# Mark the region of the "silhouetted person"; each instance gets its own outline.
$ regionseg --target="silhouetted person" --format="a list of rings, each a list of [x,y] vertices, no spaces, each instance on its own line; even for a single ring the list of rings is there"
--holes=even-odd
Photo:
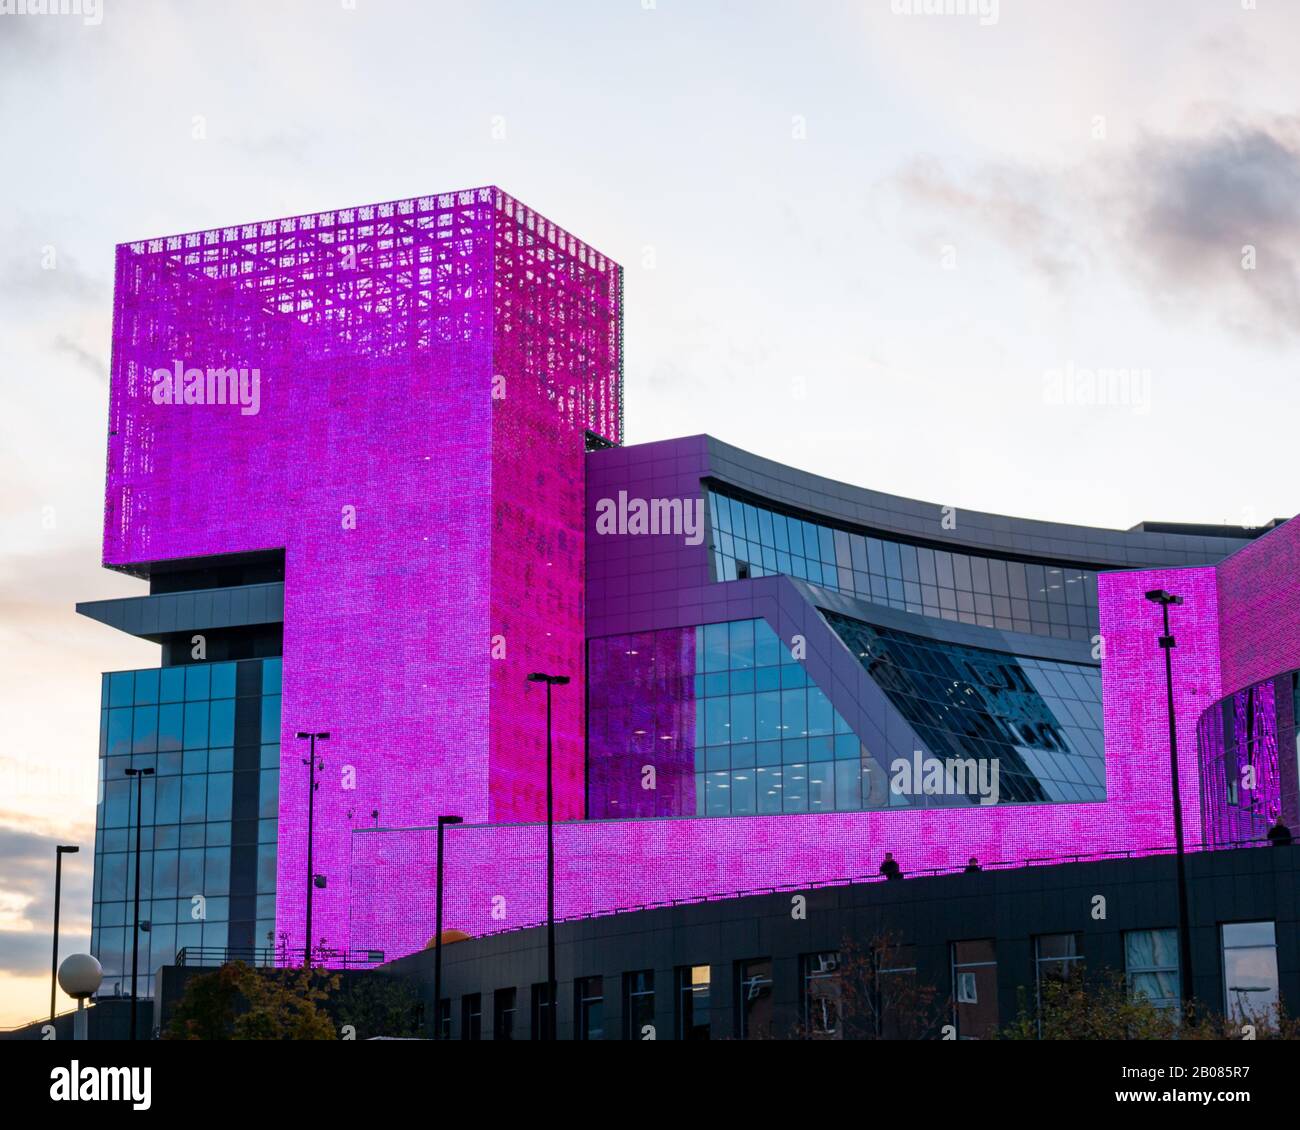
[[[1291,832],[1287,826],[1279,822],[1278,824],[1271,828],[1267,834],[1267,837],[1270,842],[1271,846],[1278,847],[1292,846],[1293,841]]]
[[[903,874],[899,865],[890,852],[887,852],[880,867],[880,872],[888,881],[899,880],[903,878]]]
[[[976,873],[981,871],[981,867],[976,856],[971,856],[964,870],[965,873]]]

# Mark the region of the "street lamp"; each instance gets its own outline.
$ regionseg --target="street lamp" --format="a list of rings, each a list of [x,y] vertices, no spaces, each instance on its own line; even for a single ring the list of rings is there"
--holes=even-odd
[[[126,776],[135,778],[137,782],[134,899],[132,957],[131,1004],[129,1038],[132,1042],[137,1039],[138,998],[137,994],[139,937],[140,931],[140,889],[142,806],[144,777],[154,775],[153,767],[139,768],[127,768],[125,772]]]
[[[1178,888],[1180,961],[1182,969],[1181,996],[1185,1015],[1192,998],[1192,969],[1184,833],[1181,804],[1176,725],[1172,678],[1172,651],[1176,646],[1176,640],[1170,631],[1169,607],[1184,604],[1183,598],[1161,589],[1146,592],[1146,599],[1161,606],[1163,617],[1163,632],[1158,641],[1165,654],[1165,661],[1172,799],[1176,848],[1176,867]]]
[[[330,732],[300,732],[295,735],[297,739],[310,740],[309,757],[302,762],[309,767],[309,817],[307,855],[307,869],[308,875],[305,931],[305,951],[304,968],[310,967],[311,957],[312,918],[315,881],[313,866],[314,818],[314,796],[318,787],[315,777],[317,766],[315,746],[317,740],[329,740]]]
[[[444,828],[448,825],[458,825],[463,823],[463,818],[456,815],[440,815],[437,820],[436,900],[435,945],[435,973],[434,980],[435,1014],[434,1039],[439,1041],[442,1037],[441,989],[443,914],[443,862]]]
[[[88,1014],[85,1008],[85,1000],[97,991],[102,981],[102,968],[98,960],[89,954],[74,954],[66,958],[58,971],[58,979],[65,992],[77,1001],[77,1009],[73,1021],[73,1039],[83,1041],[88,1040]]]
[[[64,854],[79,853],[79,845],[56,845],[56,877],[54,899],[53,943],[52,977],[50,1013],[51,1022],[55,1020],[56,1012],[57,973],[58,967],[59,933],[62,859]]]
[[[548,1003],[547,1039],[554,1042],[556,1038],[557,991],[555,953],[554,884],[553,795],[552,710],[552,686],[565,686],[571,681],[568,676],[535,672],[526,676],[529,682],[546,684],[546,801],[547,823],[547,925]]]

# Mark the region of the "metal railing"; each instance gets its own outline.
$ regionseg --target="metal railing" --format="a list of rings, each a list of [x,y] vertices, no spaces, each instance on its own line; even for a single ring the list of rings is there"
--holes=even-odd
[[[177,967],[214,967],[239,961],[258,967],[294,968],[303,966],[305,954],[301,947],[295,949],[285,946],[267,946],[263,947],[184,947],[177,952],[175,962]],[[319,947],[312,951],[312,964],[334,969],[371,968],[384,962],[386,958],[383,950],[341,950]]]

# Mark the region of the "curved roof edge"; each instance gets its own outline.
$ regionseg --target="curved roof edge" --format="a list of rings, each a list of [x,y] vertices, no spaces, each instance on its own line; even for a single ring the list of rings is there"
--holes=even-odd
[[[944,509],[940,504],[905,498],[837,481],[776,462],[703,434],[592,452],[588,458],[625,460],[628,464],[676,460],[685,454],[695,455],[708,469],[708,479],[786,511],[855,530],[937,547],[1039,561],[1063,562],[1097,570],[1211,565],[1251,543],[1265,529],[1234,531],[1234,535],[1210,536],[1202,526],[1176,533],[1170,525],[1151,523],[1128,530],[1099,528],[958,509],[954,529],[943,528]]]

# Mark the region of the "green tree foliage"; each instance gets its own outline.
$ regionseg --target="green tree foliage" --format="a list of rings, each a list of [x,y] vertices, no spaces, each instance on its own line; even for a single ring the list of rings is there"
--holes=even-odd
[[[322,1007],[339,984],[338,975],[310,969],[282,970],[255,969],[242,962],[233,962],[191,979],[163,1038],[173,1040],[337,1040],[337,1029]]]
[[[410,982],[403,979],[379,974],[367,974],[349,982],[341,993],[331,1002],[330,1011],[339,1026],[350,1025],[355,1029],[355,1038],[361,1040],[377,1037],[404,1038],[419,1038],[419,998]]]
[[[1086,975],[1081,971],[1065,979],[1044,980],[1037,1009],[1028,1006],[1026,990],[1021,989],[1018,1019],[1000,1034],[1004,1040],[1173,1040],[1300,1039],[1300,1026],[1281,1009],[1271,1010],[1248,1025],[1231,1020],[1194,1001],[1185,1009],[1159,1007],[1144,995],[1132,992],[1123,974],[1108,969]]]

